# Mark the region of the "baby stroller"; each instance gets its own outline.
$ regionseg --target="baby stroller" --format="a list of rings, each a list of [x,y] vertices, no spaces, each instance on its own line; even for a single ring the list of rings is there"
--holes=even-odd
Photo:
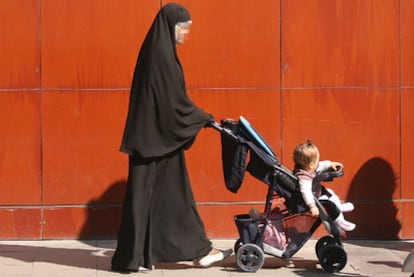
[[[323,237],[318,240],[315,247],[316,254],[323,269],[331,273],[338,272],[346,266],[347,256],[341,242],[344,233],[336,227],[333,221],[326,212],[327,207],[315,199],[316,204],[320,212],[319,218],[310,215],[299,190],[297,177],[281,164],[269,146],[244,117],[240,117],[239,122],[231,120],[222,120],[220,124],[214,121],[209,125],[221,133],[223,168],[226,187],[235,194],[240,187],[246,170],[253,176],[268,185],[264,212],[255,217],[249,214],[235,215],[234,219],[240,237],[236,242],[234,248],[237,266],[244,272],[255,272],[263,266],[266,254],[285,259],[292,257],[307,241],[319,226],[323,223],[329,235]],[[317,181],[331,181],[336,177],[343,176],[343,170],[327,171],[317,175]],[[272,209],[272,203],[276,200],[284,199],[284,203],[281,209]],[[333,203],[330,208],[337,208]]]

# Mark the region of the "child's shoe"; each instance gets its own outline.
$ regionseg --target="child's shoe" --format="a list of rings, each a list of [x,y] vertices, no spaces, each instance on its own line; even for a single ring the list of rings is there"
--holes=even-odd
[[[335,219],[335,225],[341,229],[345,231],[352,231],[354,230],[356,226],[355,224],[344,219],[343,215],[342,214]]]
[[[346,203],[342,203],[341,206],[341,211],[344,212],[350,212],[354,210],[354,205],[350,202],[344,202]]]

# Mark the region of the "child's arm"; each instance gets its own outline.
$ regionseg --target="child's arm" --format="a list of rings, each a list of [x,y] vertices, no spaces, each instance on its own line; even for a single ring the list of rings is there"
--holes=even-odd
[[[327,160],[323,160],[325,161],[320,161],[318,165],[317,172],[322,172],[331,168],[336,171],[337,170],[342,167],[343,167],[343,164],[339,162]]]
[[[299,176],[299,185],[302,197],[303,198],[305,203],[309,208],[312,215],[313,216],[317,216],[319,215],[319,211],[315,203],[314,196],[312,190],[312,178],[308,176]]]
[[[318,165],[318,167],[316,171],[318,172],[322,172],[328,170],[330,167],[331,169],[331,161],[329,160],[323,160],[325,161],[320,161]]]

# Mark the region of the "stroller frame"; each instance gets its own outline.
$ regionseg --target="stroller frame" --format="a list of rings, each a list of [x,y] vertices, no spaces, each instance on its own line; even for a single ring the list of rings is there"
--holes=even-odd
[[[222,120],[220,124],[212,121],[209,126],[221,132],[223,165],[226,187],[235,194],[240,187],[246,170],[254,177],[262,181],[268,185],[264,212],[256,219],[251,218],[248,214],[235,215],[234,218],[240,237],[235,243],[234,248],[237,266],[241,270],[247,272],[255,272],[263,266],[265,253],[283,259],[288,259],[298,252],[320,225],[323,223],[329,235],[320,238],[315,245],[316,254],[323,269],[331,273],[338,272],[346,266],[347,256],[341,241],[345,233],[338,229],[319,200],[315,197],[315,202],[320,212],[319,218],[311,216],[300,194],[297,177],[280,163],[269,146],[245,118],[241,116],[239,122],[231,120]],[[273,220],[279,220],[292,231],[286,236],[289,240],[286,248],[279,251],[269,251],[263,247],[266,227]],[[276,196],[285,198],[286,209],[281,210],[277,217],[272,216],[272,204]],[[343,169],[336,171],[327,171],[317,176],[318,181],[331,181],[335,178],[343,176]],[[299,227],[305,221],[307,225],[311,225],[309,230]],[[250,160],[248,165],[245,164],[248,150],[250,153]],[[230,144],[231,152],[225,151]]]

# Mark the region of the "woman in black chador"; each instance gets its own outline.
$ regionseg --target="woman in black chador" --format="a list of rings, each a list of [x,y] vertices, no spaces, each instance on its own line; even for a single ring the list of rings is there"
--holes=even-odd
[[[164,6],[157,15],[144,41],[139,54],[132,83],[128,115],[122,141],[121,150],[129,155],[129,175],[116,251],[112,259],[112,271],[138,271],[140,267],[151,269],[155,263],[164,262],[186,261],[196,259],[200,266],[207,267],[214,263],[222,260],[231,254],[231,250],[222,251],[212,248],[212,244],[206,235],[202,221],[198,213],[188,177],[184,155],[184,151],[191,146],[199,130],[211,121],[212,117],[201,110],[187,96],[182,68],[176,52],[176,43],[183,43],[191,23],[190,16],[185,7],[171,3]]]

